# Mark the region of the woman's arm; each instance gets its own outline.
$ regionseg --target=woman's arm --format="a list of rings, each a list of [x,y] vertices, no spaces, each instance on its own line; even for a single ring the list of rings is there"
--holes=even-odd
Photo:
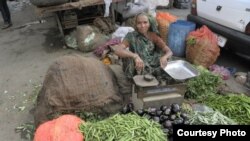
[[[139,57],[139,55],[128,50],[127,47],[129,47],[125,44],[128,44],[123,41],[121,44],[116,45],[112,47],[112,49],[116,55],[122,58],[131,58],[135,59],[135,58]]]
[[[173,54],[171,50],[159,36],[153,33],[152,38],[153,41],[156,45],[158,47],[162,50],[164,54],[160,59],[160,63],[162,68],[164,68],[167,64],[168,59],[170,59]]]
[[[129,44],[126,40],[124,41],[120,44],[112,47],[112,49],[116,55],[122,58],[132,58],[135,62],[135,66],[137,70],[142,70],[144,68],[144,64],[143,61],[138,54],[132,52],[127,49],[127,48]]]

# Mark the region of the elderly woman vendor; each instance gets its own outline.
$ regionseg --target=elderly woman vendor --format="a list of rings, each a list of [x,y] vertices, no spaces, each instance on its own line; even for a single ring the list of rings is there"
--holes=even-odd
[[[127,77],[130,78],[139,73],[142,74],[153,74],[156,78],[162,74],[162,70],[167,64],[168,59],[172,56],[172,52],[169,48],[164,42],[158,35],[157,27],[154,18],[145,13],[140,13],[135,17],[136,23],[135,31],[127,34],[122,43],[117,46],[113,49],[115,54],[122,58],[123,58],[123,69]]]

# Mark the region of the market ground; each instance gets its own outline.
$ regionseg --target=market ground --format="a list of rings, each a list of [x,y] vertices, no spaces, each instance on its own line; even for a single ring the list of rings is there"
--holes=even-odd
[[[47,70],[51,63],[56,59],[61,56],[74,53],[83,54],[75,50],[69,49],[64,49],[63,46],[62,39],[58,30],[53,16],[43,17],[47,22],[30,25],[32,26],[21,26],[40,19],[35,13],[34,7],[26,4],[23,4],[21,9],[17,9],[11,8],[13,23],[13,27],[7,30],[0,30],[0,129],[1,127],[0,136],[2,141],[20,141],[27,140],[20,137],[21,134],[15,133],[15,128],[25,123],[33,122],[33,116],[31,110],[33,107],[35,96],[34,94],[37,89],[42,83]],[[230,55],[229,57],[230,61],[218,61],[221,62],[226,62],[231,66],[239,68],[239,70],[245,71],[250,70],[241,62],[235,62]],[[189,10],[169,9],[168,11],[184,19]],[[3,23],[1,18],[0,23],[1,25]]]

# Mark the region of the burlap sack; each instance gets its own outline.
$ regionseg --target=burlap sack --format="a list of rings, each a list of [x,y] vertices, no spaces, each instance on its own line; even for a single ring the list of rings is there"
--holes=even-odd
[[[107,35],[115,31],[116,30],[115,26],[112,22],[111,18],[109,17],[100,17],[96,18],[93,22],[93,23],[103,34]]]
[[[177,19],[177,17],[169,13],[165,12],[157,12],[156,17],[157,22],[158,24],[158,28],[160,35],[164,42],[168,45],[168,32],[169,26],[171,23],[176,21]]]
[[[187,38],[186,46],[187,44],[186,51],[186,59],[190,62],[196,65],[202,65],[202,66],[207,68],[216,62],[217,59],[220,54],[220,49],[217,43],[217,36],[206,26],[202,26],[202,27],[198,29],[195,31],[190,32]]]
[[[38,125],[43,122],[48,120],[48,116],[56,112],[59,112],[67,110],[82,110],[87,112],[100,113],[116,113],[121,109],[122,105],[121,97],[118,94],[118,89],[116,84],[114,78],[112,71],[105,65],[100,61],[93,58],[88,58],[80,56],[73,55],[60,58],[53,63],[48,70],[44,81],[43,86],[38,96],[34,114],[35,124]]]
[[[119,88],[119,92],[122,94],[132,94],[132,85],[133,83],[127,79],[125,74],[122,69],[122,66],[120,65],[109,65],[109,66],[113,72],[116,78],[117,83]]]
[[[125,22],[125,26],[136,28],[136,22],[135,24],[136,18],[135,16],[133,17],[128,18]]]
[[[157,20],[159,33],[160,33],[160,36],[167,45],[168,45],[168,41],[167,43],[168,39],[168,35],[167,37],[168,34],[168,31],[170,23],[168,21],[164,20]]]
[[[94,50],[99,46],[105,43],[109,38],[100,32],[98,29],[88,25],[84,25],[82,26],[78,26],[76,30],[77,34],[75,35],[78,37],[76,37],[78,45],[79,50],[83,51],[84,52],[90,52]]]
[[[196,43],[193,45],[191,45],[187,44],[186,51],[186,59],[190,62],[196,65],[200,65],[206,68],[207,68],[215,63],[217,59],[220,54],[220,49],[216,44],[212,44],[208,39],[199,39],[201,40],[196,40]]]

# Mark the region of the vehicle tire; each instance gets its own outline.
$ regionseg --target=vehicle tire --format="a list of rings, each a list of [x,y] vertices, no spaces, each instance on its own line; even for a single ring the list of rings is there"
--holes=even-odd
[[[174,2],[181,3],[189,3],[191,1],[189,0],[178,0]]]
[[[179,3],[177,2],[173,4],[173,6],[179,9],[188,9],[190,7],[190,3]]]
[[[38,7],[42,7],[51,6],[62,4],[66,3],[70,0],[30,0],[30,2],[34,5]]]

